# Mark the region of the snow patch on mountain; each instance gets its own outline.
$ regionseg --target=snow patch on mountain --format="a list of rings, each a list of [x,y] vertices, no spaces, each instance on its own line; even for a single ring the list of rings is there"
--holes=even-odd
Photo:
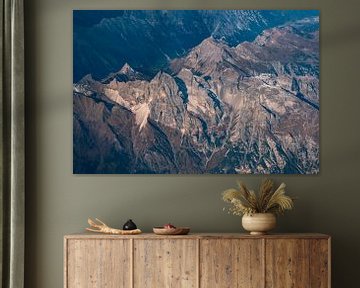
[[[139,131],[141,131],[147,123],[150,113],[150,108],[148,103],[143,103],[133,108],[133,110],[135,114],[136,123],[139,127]]]

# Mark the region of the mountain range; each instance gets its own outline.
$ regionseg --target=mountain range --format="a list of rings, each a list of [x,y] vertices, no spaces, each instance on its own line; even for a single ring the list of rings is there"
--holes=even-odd
[[[74,16],[74,68],[73,111],[74,159],[74,173],[98,174],[107,173],[141,174],[211,173],[228,174],[245,173],[266,174],[270,173],[313,174],[319,172],[319,19],[317,11],[121,11],[118,17],[94,17],[92,13],[88,19]],[[123,44],[116,55],[112,51],[113,44],[107,32]],[[103,33],[97,45],[90,49],[92,42],[84,39],[94,38]],[[83,52],[76,65],[75,57]],[[87,34],[81,38],[80,33]],[[119,63],[117,69],[112,68]]]
[[[318,16],[318,11],[310,10],[74,10],[73,15],[73,64],[74,84],[86,75],[91,74],[96,79],[101,79],[111,73],[116,71],[127,62],[138,71],[154,76],[161,69],[165,69],[170,59],[184,56],[191,49],[210,36],[231,46],[235,46],[244,41],[253,41],[262,31],[291,21],[295,21],[307,17]]]

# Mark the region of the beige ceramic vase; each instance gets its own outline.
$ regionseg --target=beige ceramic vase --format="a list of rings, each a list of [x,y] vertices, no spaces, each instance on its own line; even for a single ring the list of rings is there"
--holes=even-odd
[[[274,214],[270,213],[254,213],[256,214],[248,215],[243,215],[242,220],[242,225],[245,230],[249,231],[251,235],[262,235],[275,228],[276,224],[276,218]]]

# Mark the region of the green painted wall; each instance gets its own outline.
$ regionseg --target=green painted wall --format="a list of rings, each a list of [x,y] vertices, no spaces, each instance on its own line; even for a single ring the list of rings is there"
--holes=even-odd
[[[128,218],[133,218],[141,228],[148,232],[152,226],[168,222],[178,225],[190,225],[195,232],[241,232],[240,219],[222,212],[223,204],[220,199],[220,192],[234,183],[236,176],[72,176],[72,9],[261,9],[321,9],[321,173],[315,176],[274,176],[273,180],[287,182],[288,192],[299,197],[295,210],[279,220],[279,232],[317,232],[328,233],[333,236],[333,287],[358,287],[360,248],[360,218],[359,214],[360,192],[359,169],[360,157],[360,111],[359,73],[360,61],[360,24],[358,10],[360,6],[358,0],[339,1],[335,0],[274,0],[210,1],[110,0],[34,0],[25,2],[26,14],[26,98],[27,104],[26,161],[26,198],[26,287],[41,288],[63,288],[63,234],[83,231],[88,216],[98,217],[115,226],[120,226]],[[261,176],[244,176],[240,177],[250,185],[257,185]]]

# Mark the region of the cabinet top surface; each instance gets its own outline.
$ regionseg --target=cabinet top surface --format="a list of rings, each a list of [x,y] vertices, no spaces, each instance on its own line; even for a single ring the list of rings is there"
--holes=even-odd
[[[165,239],[163,238],[170,239],[172,238],[177,239],[229,239],[310,239],[328,239],[331,237],[328,235],[317,233],[298,233],[276,234],[257,235],[253,235],[242,233],[190,233],[187,235],[157,235],[153,233],[144,233],[136,235],[113,235],[97,233],[89,233],[85,232],[83,233],[78,233],[66,235],[63,237],[66,239]]]

